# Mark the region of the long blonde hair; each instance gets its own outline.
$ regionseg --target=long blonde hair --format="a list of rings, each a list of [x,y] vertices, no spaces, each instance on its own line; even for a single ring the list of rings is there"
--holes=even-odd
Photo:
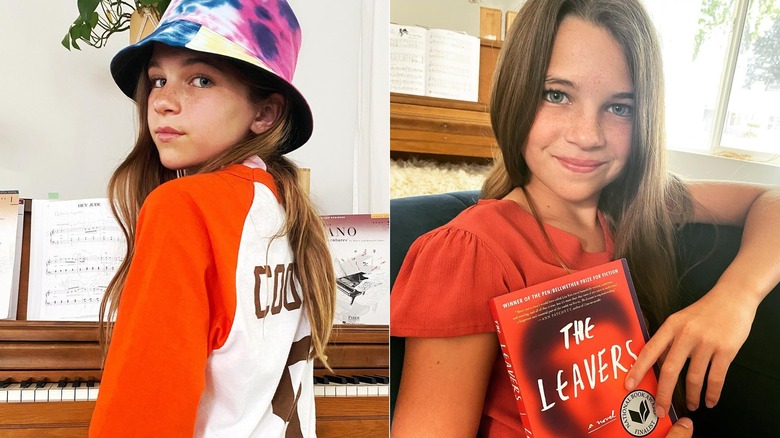
[[[483,186],[482,198],[502,198],[516,187],[524,187],[529,181],[531,173],[523,157],[523,150],[542,98],[546,74],[556,33],[563,17],[574,16],[608,30],[622,48],[626,58],[635,93],[635,108],[630,156],[624,169],[617,179],[602,190],[599,206],[615,236],[615,258],[625,257],[628,261],[642,309],[653,332],[671,312],[676,302],[678,284],[676,257],[675,226],[691,214],[690,199],[682,182],[666,171],[662,63],[658,38],[648,15],[638,0],[528,0],[516,17],[503,46],[495,72],[490,107],[492,127],[501,151]]]
[[[251,134],[241,142],[194,169],[188,169],[189,173],[203,173],[218,170],[230,164],[242,162],[255,154],[263,160],[278,186],[286,217],[285,226],[280,233],[287,236],[293,253],[296,275],[301,287],[310,322],[313,351],[312,355],[327,365],[325,350],[331,331],[334,318],[336,282],[324,227],[320,217],[299,183],[297,165],[277,151],[289,140],[293,127],[289,106],[285,105],[284,111],[269,130],[259,135]],[[176,177],[176,172],[163,166],[149,130],[146,112],[151,85],[143,68],[136,87],[135,100],[137,104],[139,133],[134,148],[114,172],[108,184],[110,204],[127,240],[126,256],[108,286],[102,300],[100,310],[100,339],[105,357],[111,337],[113,319],[116,314],[134,251],[134,240],[138,215],[145,199],[157,186]],[[268,85],[273,79],[256,81],[249,78],[258,76],[258,72],[216,57],[217,65],[231,72],[249,88],[251,101],[257,101],[275,93],[285,93],[280,89]],[[290,101],[285,95],[285,103]]]

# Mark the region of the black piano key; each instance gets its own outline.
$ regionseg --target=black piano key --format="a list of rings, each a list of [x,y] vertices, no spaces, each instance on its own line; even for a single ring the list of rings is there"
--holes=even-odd
[[[81,386],[82,382],[81,378],[76,378],[73,382],[72,386],[75,388],[77,388]]]
[[[94,387],[96,382],[95,381],[94,379],[88,379],[87,383],[87,387],[90,388]]]
[[[346,378],[344,376],[332,375],[326,375],[326,380],[327,378],[329,382],[333,383],[342,384],[346,384],[347,382]]]
[[[358,376],[354,376],[362,383],[373,384],[378,384],[377,380],[374,376],[360,375],[356,375]]]
[[[28,378],[21,382],[20,383],[21,388],[25,389],[31,386],[33,382],[31,378]]]
[[[378,383],[383,384],[389,384],[389,377],[387,376],[375,376],[377,379]]]
[[[324,377],[318,376],[314,376],[314,383],[317,384],[329,384],[329,381]]]
[[[58,382],[57,386],[59,387],[57,388],[62,388],[66,387],[68,380],[67,378],[61,378]]]
[[[48,379],[44,377],[45,378],[40,379],[36,381],[36,388],[42,388],[48,383]]]
[[[13,383],[13,379],[9,377],[2,381],[0,381],[0,388],[5,388],[9,386]]]
[[[357,377],[353,376],[344,376],[346,380],[346,383],[351,384],[358,384],[360,383]]]

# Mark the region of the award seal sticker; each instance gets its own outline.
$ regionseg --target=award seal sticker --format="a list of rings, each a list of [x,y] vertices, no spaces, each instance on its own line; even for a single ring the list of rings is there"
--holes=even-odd
[[[643,437],[649,435],[655,428],[658,422],[658,418],[655,413],[655,399],[651,394],[643,390],[635,390],[628,394],[624,399],[621,405],[620,414],[621,423],[626,431],[633,436],[638,437]]]

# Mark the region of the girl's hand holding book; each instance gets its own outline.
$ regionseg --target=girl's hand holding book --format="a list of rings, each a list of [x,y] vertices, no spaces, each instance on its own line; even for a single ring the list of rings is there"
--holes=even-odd
[[[658,359],[661,363],[656,398],[656,412],[659,417],[665,416],[671,404],[674,388],[683,367],[690,357],[690,362],[686,379],[686,402],[689,410],[697,410],[705,377],[709,366],[705,400],[707,407],[711,408],[718,402],[728,368],[749,334],[758,304],[738,293],[734,293],[735,289],[717,285],[710,292],[691,305],[669,316],[641,351],[635,363],[626,377],[625,386],[631,391]]]

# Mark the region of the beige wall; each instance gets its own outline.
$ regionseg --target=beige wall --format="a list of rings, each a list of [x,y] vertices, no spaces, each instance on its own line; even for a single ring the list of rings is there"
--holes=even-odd
[[[479,36],[479,7],[486,7],[500,9],[505,12],[509,10],[517,10],[524,1],[519,0],[391,0],[390,11],[390,20],[394,23],[408,25],[418,25],[433,28],[439,28],[465,32],[473,36]]]

